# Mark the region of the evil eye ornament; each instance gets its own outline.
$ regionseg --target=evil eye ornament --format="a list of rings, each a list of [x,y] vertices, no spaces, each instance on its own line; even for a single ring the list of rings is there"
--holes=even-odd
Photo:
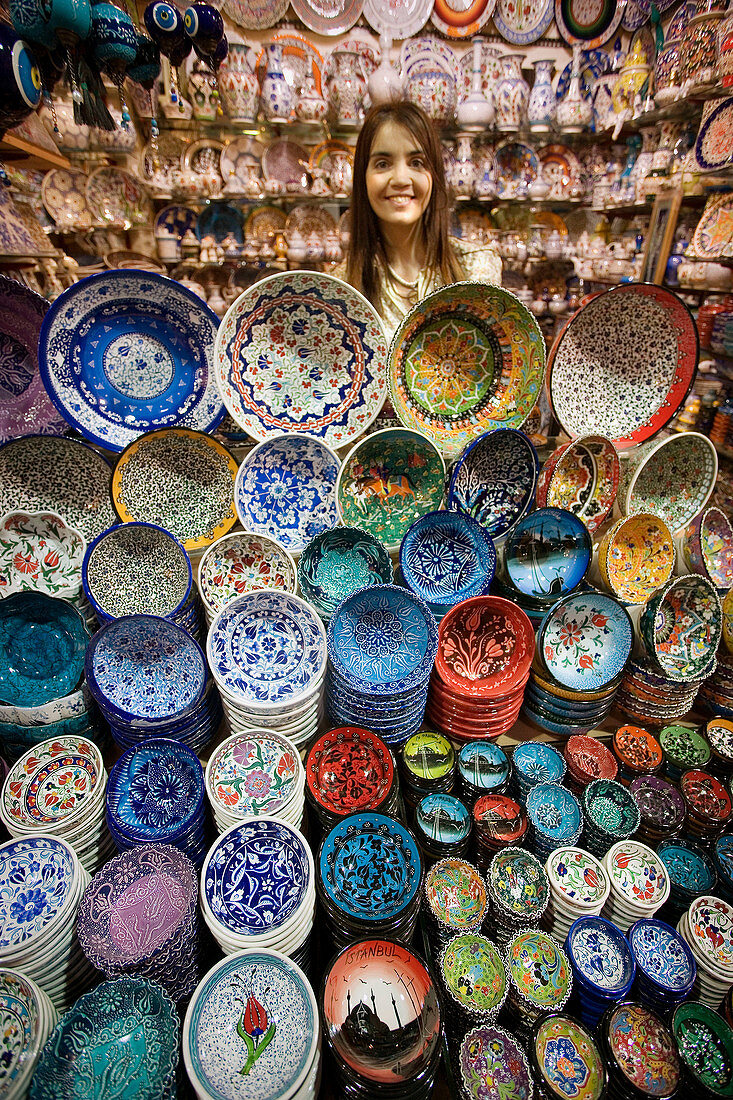
[[[155,0],[145,8],[143,16],[145,26],[152,39],[165,51],[165,46],[171,44],[180,42],[185,36],[183,19],[180,13],[174,6],[161,0]]]
[[[186,8],[183,19],[185,32],[202,54],[208,56],[213,54],[224,33],[224,27],[222,18],[219,12],[209,4],[197,3]]]
[[[133,64],[128,67],[127,75],[131,80],[150,90],[161,72],[159,46],[146,35],[138,34],[136,38],[136,54]]]
[[[40,71],[33,55],[28,46],[8,24],[0,24],[0,86],[3,90],[0,109],[0,118],[9,126],[17,124],[39,105],[42,95]]]
[[[193,49],[199,57],[208,64],[210,64],[216,71],[228,55],[228,41],[225,34],[217,45],[212,54],[205,54],[195,43]]]

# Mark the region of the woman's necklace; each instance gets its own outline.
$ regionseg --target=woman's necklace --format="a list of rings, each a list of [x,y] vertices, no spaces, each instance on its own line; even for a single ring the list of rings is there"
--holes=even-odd
[[[406,280],[395,272],[391,265],[387,262],[387,271],[394,285],[394,291],[397,296],[405,300],[409,300],[417,297],[417,292],[419,276],[412,282]],[[400,292],[399,286],[408,292],[406,293]]]

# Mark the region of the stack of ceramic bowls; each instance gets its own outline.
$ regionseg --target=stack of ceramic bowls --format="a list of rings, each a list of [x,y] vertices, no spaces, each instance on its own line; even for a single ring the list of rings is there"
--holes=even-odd
[[[297,577],[295,563],[286,549],[273,539],[246,531],[237,531],[224,536],[206,548],[199,561],[197,579],[207,625],[233,600],[249,591],[265,589],[273,589],[294,594],[297,588]]]
[[[430,685],[428,718],[453,740],[464,741],[496,737],[512,728],[518,717],[534,651],[534,635],[530,621],[522,610],[508,601],[494,596],[483,596],[465,601],[445,615],[440,624],[437,653]]]
[[[716,587],[707,578],[694,574],[674,578],[656,590],[647,601],[640,614],[638,628],[643,645],[650,660],[662,675],[678,683],[685,684],[710,676],[716,669],[716,653],[722,637],[722,610]]]
[[[574,1100],[601,1100],[606,1094],[606,1070],[603,1056],[592,1033],[576,1018],[565,1013],[545,1015],[533,1026],[528,1046],[530,1065],[539,1090],[535,1093],[546,1100],[567,1100],[568,1074],[562,1071],[572,1066]],[[565,1058],[569,1059],[567,1063],[560,1060]]]
[[[479,798],[488,793],[502,794],[508,786],[511,769],[511,764],[505,752],[496,744],[490,741],[477,740],[463,744],[458,755],[457,784],[456,792],[467,805],[473,806]]]
[[[89,1095],[90,1080],[101,1082],[105,1090],[126,1088],[134,1097],[145,1084],[145,1095],[165,1100],[175,1100],[180,1024],[175,1005],[162,987],[146,979],[137,977],[121,977],[101,984],[79,998],[57,1025],[45,1047],[34,1074],[30,1095],[33,1100],[56,1100],[60,1097]]]
[[[369,532],[355,527],[337,527],[320,533],[305,546],[298,561],[297,576],[301,594],[316,610],[326,625],[340,603],[351,594],[369,585],[391,584],[394,579],[392,560],[384,545]]]
[[[488,901],[486,885],[477,868],[465,861],[456,857],[447,857],[434,865],[425,876],[423,898],[426,931],[435,953],[457,934],[479,931],[487,915]]]
[[[710,746],[699,731],[687,725],[665,725],[658,736],[664,755],[664,773],[670,781],[678,783],[685,772],[695,769],[705,769],[710,760],[711,754]]]
[[[347,598],[334,612],[328,627],[328,672],[326,690],[326,710],[333,726],[348,725],[366,725],[389,744],[402,744],[422,726],[430,676],[438,643],[437,629],[432,614],[423,601],[407,590],[391,585],[376,585],[365,589]]]
[[[426,512],[410,526],[402,539],[399,556],[402,578],[406,586],[425,601],[438,621],[455,605],[467,599],[488,594],[496,567],[496,553],[492,540],[480,524],[462,512],[448,511]]]
[[[646,730],[640,727],[628,724],[618,728],[614,734],[612,742],[613,752],[618,762],[619,771],[618,780],[628,786],[639,775],[655,775],[661,770],[664,760],[664,754],[659,740]]]
[[[674,1038],[662,1018],[645,1005],[634,1000],[608,1009],[598,1029],[599,1044],[606,1057],[608,1076],[608,1096],[614,1100],[651,1100],[656,1097],[670,1097],[677,1094],[681,1079],[681,1066]]]
[[[119,852],[143,845],[161,843],[171,845],[187,855],[199,867],[206,850],[205,827],[204,780],[202,767],[196,755],[180,742],[165,738],[152,738],[126,751],[111,769],[107,790],[107,824]]]
[[[518,933],[507,945],[505,962],[509,984],[508,1003],[513,1013],[515,1022],[515,1033],[527,1035],[531,1025],[545,1012],[557,1012],[567,1004],[572,992],[572,971],[565,952],[551,935],[539,929],[531,929]]]
[[[708,720],[700,730],[701,734],[707,741],[711,750],[711,767],[722,777],[730,777],[733,772],[733,721],[716,715]]]
[[[5,1100],[19,1100],[26,1096],[35,1067],[45,1044],[58,1019],[56,1011],[50,999],[34,981],[18,971],[2,968],[0,972],[0,997],[5,1013],[5,1026],[3,1036],[3,1060],[0,1072],[0,1092]]]
[[[4,758],[11,764],[39,742],[67,734],[80,734],[95,742],[101,748],[106,748],[110,739],[106,727],[102,727],[99,712],[86,686],[82,682],[82,686],[61,697],[48,703],[30,707],[0,704],[0,734]]]
[[[657,853],[637,840],[631,839],[620,841],[612,846],[604,856],[603,863],[610,882],[610,893],[602,913],[624,931],[635,921],[644,917],[651,917],[668,899],[670,892],[670,880],[666,867]]]
[[[80,944],[88,960],[109,979],[125,975],[143,977],[160,984],[176,1003],[188,997],[199,980],[199,961],[197,915],[198,885],[196,869],[191,860],[178,849],[162,844],[147,844],[123,853],[108,862],[87,887],[78,910],[76,927]]]
[[[581,916],[571,925],[567,935],[566,948],[573,972],[574,985],[580,1017],[587,1026],[594,1028],[607,1008],[628,995],[634,982],[636,970],[633,954],[625,937],[616,924],[599,916]]]
[[[528,741],[517,744],[512,755],[512,774],[509,792],[521,802],[525,804],[530,790],[539,783],[553,783],[562,784],[566,770],[566,763],[561,753],[551,745],[537,741]]]
[[[670,925],[656,919],[644,918],[632,924],[627,934],[636,965],[636,980],[635,993],[640,1000],[665,1013],[690,996],[696,979],[697,969],[690,947],[680,934]]]
[[[401,749],[398,758],[400,782],[400,788],[408,815],[414,812],[415,807],[425,795],[442,791],[448,793],[453,792],[456,775],[456,754],[451,742],[442,734],[429,730],[422,730],[412,736]]]
[[[689,713],[706,676],[701,676],[681,683],[665,675],[647,658],[633,658],[628,664],[616,697],[616,707],[625,714],[633,724],[652,729],[660,728],[668,722],[683,718]]]
[[[423,798],[416,807],[414,818],[414,834],[426,867],[430,866],[436,861],[448,856],[463,856],[468,852],[472,822],[471,810],[455,795],[437,792]]]
[[[408,943],[412,940],[420,909],[422,862],[414,837],[400,822],[383,814],[361,813],[346,817],[326,835],[319,852],[316,877],[316,890],[327,929],[335,946],[341,947],[369,933]]]
[[[12,837],[26,837],[40,833],[64,838],[73,848],[84,868],[92,873],[114,853],[114,844],[105,822],[105,795],[107,775],[99,749],[90,741],[72,734],[42,743],[19,759],[10,770],[4,782],[0,799],[0,819]]]
[[[669,1024],[676,1043],[683,1069],[683,1083],[707,1100],[728,1097],[733,1091],[733,1080],[728,1069],[733,1063],[733,1031],[728,1023],[719,1014],[700,1002],[689,1001],[677,1006]]]
[[[704,895],[695,899],[687,912],[683,914],[677,925],[677,930],[688,944],[697,965],[698,983],[696,989],[698,999],[715,1009],[719,1008],[721,1001],[733,984],[733,907],[721,899],[710,895]]]
[[[519,931],[539,925],[546,911],[549,900],[549,883],[543,866],[529,851],[516,847],[507,847],[498,852],[492,859],[487,876],[491,915],[494,932],[498,942],[504,947]]]
[[[589,852],[577,847],[562,847],[553,851],[546,861],[545,868],[550,886],[549,928],[555,938],[564,944],[571,924],[581,916],[596,916],[600,914],[610,892],[610,883],[601,863]]]
[[[716,892],[717,877],[714,863],[709,853],[696,843],[685,838],[676,838],[659,845],[657,850],[668,871],[671,886],[670,895],[663,912],[668,922],[676,924],[698,896]]]
[[[212,674],[219,691],[231,732],[236,733],[265,726],[285,735],[299,749],[308,744],[317,731],[321,713],[321,696],[326,667],[326,638],[323,624],[313,608],[297,596],[274,590],[261,590],[248,593],[230,602],[213,620],[209,630],[206,651]]]
[[[5,884],[0,902],[0,965],[17,969],[38,983],[60,1013],[93,981],[93,971],[75,938],[75,917],[83,893],[90,879],[70,845],[57,837],[36,836],[29,838],[12,840],[0,846],[0,880]]]
[[[184,743],[195,753],[208,743],[217,727],[220,713],[218,695],[207,690],[207,666],[201,647],[183,628],[161,617],[140,614],[122,618],[102,627],[95,635],[86,652],[85,665],[88,686],[111,730],[114,740],[125,750],[151,737],[171,738]]]
[[[710,675],[701,687],[698,699],[699,709],[707,713],[724,716],[729,719],[733,717],[733,660],[730,654],[719,654],[718,665],[714,672]],[[728,604],[732,598],[727,596]]]
[[[282,734],[265,729],[253,729],[244,733],[232,734],[213,751],[207,764],[205,777],[206,793],[211,806],[217,831],[222,833],[245,818],[266,815],[300,828],[303,822],[305,773],[298,751],[294,744]]]
[[[579,839],[583,829],[583,816],[580,803],[576,796],[560,784],[552,783],[539,783],[530,790],[526,800],[526,807],[531,833],[531,845],[534,851],[543,862],[556,847],[575,845]]]
[[[505,795],[488,794],[478,799],[473,808],[474,827],[473,831],[475,859],[481,871],[484,875],[495,854],[500,850],[507,847],[520,844],[528,831],[528,818],[525,810],[519,803]]]
[[[639,810],[640,823],[636,838],[657,849],[659,842],[667,840],[681,831],[685,821],[685,804],[679,789],[656,775],[643,775],[633,780],[629,788]]]
[[[597,779],[615,780],[617,776],[617,765],[612,753],[597,737],[584,735],[572,735],[565,744],[563,752],[567,766],[566,785],[579,796],[587,785]]]
[[[201,872],[201,905],[205,921],[222,950],[227,954],[264,947],[283,952],[307,969],[310,962],[309,936],[313,925],[315,897],[313,856],[303,835],[292,826],[273,818],[261,817],[234,826],[217,838],[207,853]]]
[[[359,1100],[430,1100],[441,1059],[442,1023],[440,1005],[432,978],[424,963],[403,945],[384,939],[371,939],[346,947],[329,966],[324,977],[322,1003],[324,1034],[331,1057],[329,1084],[336,1096]]]
[[[582,803],[585,827],[584,834],[585,847],[598,858],[602,858],[615,842],[634,836],[640,824],[640,813],[639,808],[631,792],[625,787],[614,780],[598,779],[587,785],[582,792]]]
[[[687,832],[705,844],[714,839],[730,822],[733,815],[733,806],[730,793],[720,780],[706,771],[696,769],[685,772],[682,776],[679,784],[687,815]]]
[[[729,903],[733,903],[733,836],[726,834],[717,838],[712,849],[712,858],[718,877],[718,884],[715,892]]]
[[[311,985],[302,969],[280,952],[264,948],[244,951],[219,962],[207,972],[192,995],[184,1020],[182,1042],[183,1060],[190,1083],[198,1100],[219,1100],[224,1097],[252,1095],[252,1082],[256,1080],[257,1095],[264,1097],[286,1097],[290,1100],[313,1100],[317,1094],[321,1067],[321,1039],[318,1005]]]
[[[536,726],[560,736],[567,737],[580,733],[585,733],[599,725],[613,706],[620,681],[620,675],[596,690],[585,690],[569,687],[558,681],[543,665],[538,652],[531,666],[526,698],[525,713]]]
[[[477,1096],[491,1100],[496,1100],[510,1092],[518,1100],[531,1100],[534,1092],[534,1084],[525,1053],[517,1039],[502,1028],[490,1025],[474,1027],[462,1037],[457,1057],[459,1100],[473,1100]]]
[[[354,727],[343,727],[325,733],[311,746],[305,764],[307,801],[323,831],[328,832],[341,820],[351,814],[366,811],[377,811],[395,817],[399,800],[399,784],[391,751],[384,741],[371,731]]]
[[[445,1025],[450,1045],[455,1047],[469,1026],[478,1023],[489,1024],[494,1023],[506,1000],[509,984],[504,960],[496,945],[488,938],[476,932],[464,932],[449,940],[440,953],[438,961],[439,980],[444,992]]]

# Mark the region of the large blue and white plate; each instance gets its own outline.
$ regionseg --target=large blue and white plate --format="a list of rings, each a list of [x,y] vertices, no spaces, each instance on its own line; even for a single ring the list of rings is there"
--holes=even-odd
[[[364,922],[381,922],[394,918],[414,900],[421,883],[421,860],[415,840],[409,831],[393,818],[380,813],[352,814],[332,829],[323,842],[319,856],[319,872],[321,883],[329,900],[347,915]]]
[[[536,451],[528,436],[516,429],[496,429],[484,434],[465,448],[452,469],[447,495],[448,510],[461,512],[475,519],[494,538],[504,535],[528,510],[534,497],[540,465]]]
[[[620,929],[601,916],[585,916],[575,921],[569,929],[566,946],[575,974],[579,981],[604,996],[617,998],[623,996],[632,985],[636,970],[633,955],[628,943]]]
[[[232,933],[239,936],[261,936],[276,930],[293,918],[307,898],[309,888],[314,880],[313,856],[302,835],[286,822],[264,817],[233,826],[218,838],[208,852],[202,870],[202,888],[206,903],[216,920]]]
[[[341,447],[357,440],[377,417],[387,394],[386,369],[388,346],[381,320],[373,306],[363,295],[335,277],[313,271],[272,274],[245,291],[230,307],[222,320],[216,342],[216,372],[223,400],[232,418],[258,441],[286,431],[304,432],[325,441],[331,447]]]
[[[11,840],[0,847],[0,950],[15,949],[39,936],[62,912],[75,886],[75,864],[72,851],[66,842],[47,836]]]
[[[94,275],[73,285],[57,298],[44,318],[39,341],[39,368],[44,385],[56,408],[84,437],[108,449],[119,452],[146,431],[175,424],[207,432],[219,423],[225,412],[214,376],[214,344],[219,320],[198,296],[168,277],[135,270],[115,270]]]
[[[266,440],[249,452],[239,469],[235,482],[234,499],[237,514],[245,530],[275,538],[290,552],[299,553],[309,541],[324,531],[335,527],[338,519],[335,492],[340,463],[336,454],[324,443],[307,435],[293,432]]]
[[[488,593],[496,568],[496,554],[492,540],[477,522],[459,512],[437,511],[427,513],[412,524],[403,538],[400,549],[400,563],[404,579],[409,588],[430,604],[444,607],[472,597]]]
[[[324,677],[326,658],[326,634],[321,620],[312,607],[299,597],[272,590],[261,590],[245,594],[227,605],[212,622],[207,639],[207,656],[214,678],[224,690],[250,708],[293,703],[303,699],[317,689]]]

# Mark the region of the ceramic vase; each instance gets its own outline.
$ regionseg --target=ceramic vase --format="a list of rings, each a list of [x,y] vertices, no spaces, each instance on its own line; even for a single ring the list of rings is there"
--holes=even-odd
[[[581,48],[577,43],[573,48],[573,53],[570,83],[565,98],[557,105],[556,114],[558,126],[564,131],[570,133],[578,133],[587,130],[591,124],[593,110],[591,102],[583,97],[581,86]]]
[[[262,109],[266,119],[273,122],[287,122],[290,118],[294,103],[293,93],[285,77],[282,66],[282,46],[277,43],[269,43],[267,47],[267,66],[266,73],[261,85],[261,99]]]
[[[233,121],[251,122],[256,119],[259,105],[259,84],[250,61],[250,48],[244,44],[230,43],[227,57],[220,67],[218,75],[219,89],[222,105],[227,116]]]
[[[680,96],[680,39],[666,42],[656,58],[654,93],[655,103],[659,108],[675,101]]]
[[[390,61],[390,53],[393,39],[387,34],[381,34],[380,38],[381,60],[379,65],[370,75],[367,83],[369,95],[372,105],[379,105],[398,101],[403,97],[404,89],[402,77]]]
[[[595,83],[592,95],[592,102],[595,131],[599,133],[611,128],[614,122],[613,101],[613,93],[619,78],[619,72],[607,72],[601,74]]]
[[[197,121],[212,121],[216,120],[219,103],[216,87],[216,82],[207,66],[199,59],[195,57],[188,78],[188,97],[192,104],[193,118]]]
[[[494,119],[495,112],[492,96],[484,93],[483,88],[482,63],[482,44],[484,40],[481,36],[476,36],[472,41],[472,79],[471,90],[468,96],[459,103],[456,113],[456,120],[459,126],[464,130],[472,132],[481,132],[490,126]]]
[[[718,62],[720,79],[723,87],[733,87],[733,12],[729,17],[719,24],[718,39]]]
[[[356,52],[347,50],[334,50],[331,55],[334,65],[333,72],[329,82],[329,112],[334,123],[342,127],[354,127],[360,125],[363,118],[363,103],[366,90],[366,81],[362,71],[360,55]]]
[[[450,179],[456,198],[469,198],[472,193],[477,171],[472,155],[470,135],[460,134],[458,138],[458,147],[456,157],[451,168]]]
[[[538,133],[549,131],[554,120],[556,100],[552,85],[552,71],[554,63],[553,59],[540,59],[533,62],[535,73],[534,83],[529,97],[527,109],[527,119],[531,130]]]
[[[309,73],[299,91],[295,106],[295,113],[299,120],[306,122],[316,122],[321,120],[325,117],[327,110],[327,104],[318,91],[313,74]]]
[[[625,60],[617,83],[614,90],[612,99],[614,111],[617,117],[614,135],[619,131],[625,119],[630,117],[633,110],[636,97],[647,80],[649,75],[650,65],[642,40],[638,38]]]
[[[334,150],[329,154],[330,166],[328,177],[329,186],[335,197],[340,198],[348,197],[352,191],[353,170],[349,155],[342,150]]]
[[[707,89],[718,81],[718,35],[719,25],[725,14],[718,9],[695,15],[689,22],[683,36],[681,46],[680,74],[682,83],[681,95],[685,96],[692,91]]]
[[[496,105],[496,129],[502,132],[517,131],[526,121],[529,87],[521,72],[521,65],[524,54],[509,54],[502,57],[502,74],[495,87],[494,94]]]

